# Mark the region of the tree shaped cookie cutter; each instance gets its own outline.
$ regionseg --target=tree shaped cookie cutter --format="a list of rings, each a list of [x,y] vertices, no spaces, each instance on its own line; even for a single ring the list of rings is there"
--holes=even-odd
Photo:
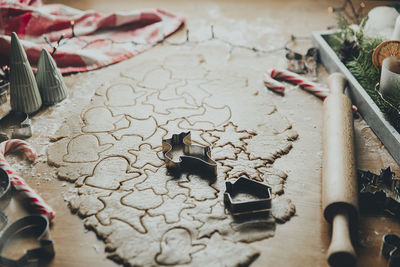
[[[240,215],[256,213],[265,213],[270,211],[271,207],[271,188],[267,185],[244,177],[240,177],[233,182],[231,181],[226,181],[226,190],[224,194],[224,199],[225,205],[230,212],[234,215]],[[235,200],[235,197],[240,193],[244,193],[248,196],[256,197],[257,199],[248,200],[248,198],[245,200]]]
[[[0,254],[4,247],[6,243],[16,235],[28,229],[35,231],[39,235],[37,239],[40,243],[40,247],[33,249],[27,250],[23,256],[16,260],[14,259],[7,258],[2,255],[0,255],[0,266],[8,266],[12,267],[27,266],[41,266],[39,262],[42,260],[49,260],[54,257],[55,253],[54,250],[53,241],[48,239],[49,231],[49,222],[46,217],[39,215],[29,215],[31,216],[26,216],[16,221],[7,228],[3,233],[0,238]],[[33,263],[37,263],[37,265],[33,265]]]
[[[215,178],[217,175],[217,164],[211,157],[211,150],[209,146],[205,146],[193,145],[191,141],[191,131],[187,132],[183,132],[179,134],[173,134],[171,138],[162,140],[162,150],[166,164],[167,169],[173,173],[178,174],[185,172],[195,172],[206,176],[210,178]],[[182,148],[183,154],[184,155],[180,155],[178,159],[174,161],[173,150],[178,147],[178,148]]]

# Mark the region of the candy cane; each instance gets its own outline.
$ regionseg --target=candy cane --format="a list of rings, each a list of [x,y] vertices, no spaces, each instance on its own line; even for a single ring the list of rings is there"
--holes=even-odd
[[[264,74],[264,80],[263,78],[264,84],[264,85],[268,87],[270,89],[278,93],[279,93],[283,94],[285,89],[285,85],[282,83],[276,80],[275,79],[269,72],[268,72]],[[271,73],[274,73],[274,70],[272,70]]]
[[[51,207],[22,179],[10,165],[5,158],[5,153],[12,151],[16,151],[20,150],[25,154],[30,161],[34,161],[37,156],[32,147],[26,142],[22,140],[16,139],[12,139],[0,143],[0,167],[4,169],[8,173],[11,182],[15,189],[23,194],[29,201],[32,205],[36,207],[39,213],[46,216],[51,221],[54,217],[55,213]]]
[[[285,70],[272,69],[272,70],[264,74],[264,84],[272,90],[283,93],[285,89],[285,85],[275,80],[277,79],[284,80],[295,84],[323,99],[329,95],[329,89],[320,86],[316,84],[293,72]],[[274,81],[274,83],[271,82]]]
[[[272,69],[264,74],[264,79],[263,77],[264,85],[266,86],[271,90],[283,94],[285,89],[285,85],[275,79],[284,80],[298,85],[305,90],[310,92],[315,95],[323,99],[324,99],[329,95],[330,91],[328,88],[322,86],[312,82],[301,76],[293,72],[285,70]],[[352,108],[354,112],[358,110],[353,104]]]

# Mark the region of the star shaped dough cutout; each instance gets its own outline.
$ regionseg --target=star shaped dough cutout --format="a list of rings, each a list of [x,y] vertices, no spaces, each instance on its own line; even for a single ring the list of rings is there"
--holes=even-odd
[[[199,231],[199,238],[206,237],[210,237],[213,233],[217,232],[221,233],[225,233],[229,230],[231,221],[228,216],[225,212],[224,205],[218,201],[214,206],[211,207],[211,212],[206,214],[195,214],[194,217],[203,223],[198,229]]]
[[[137,231],[145,234],[146,230],[142,222],[142,218],[146,211],[141,210],[125,205],[121,203],[121,199],[126,196],[130,194],[130,192],[121,192],[115,191],[108,196],[99,198],[104,204],[105,208],[99,212],[96,216],[100,223],[105,224],[111,224],[111,220],[116,219],[124,222],[128,224]]]
[[[160,149],[154,149],[150,144],[144,143],[139,146],[139,149],[132,149],[128,150],[129,153],[135,156],[136,156],[136,158],[135,162],[131,164],[131,166],[137,169],[142,169],[147,165],[152,165],[155,167],[160,167],[165,164],[164,163]]]
[[[213,142],[213,146],[216,147],[222,147],[229,144],[237,148],[242,148],[245,144],[244,140],[252,138],[252,136],[256,135],[255,133],[246,131],[247,130],[239,130],[237,125],[236,125],[231,122],[229,122],[223,126],[222,129],[214,129],[216,130],[210,132],[211,136],[212,136],[218,139],[217,140]]]
[[[238,152],[239,154],[241,150],[240,148],[237,148],[230,144],[229,144],[222,147],[214,147],[212,150],[212,156],[214,160],[219,161],[223,161],[228,159],[232,160],[236,160]]]
[[[147,177],[142,181],[136,184],[135,187],[139,190],[152,189],[156,194],[161,195],[167,194],[168,192],[166,185],[169,180],[173,179],[173,178],[167,175],[167,171],[165,167],[160,167],[162,168],[159,168],[154,172],[150,170],[144,170],[144,172],[143,176]]]
[[[184,195],[180,194],[173,197],[175,198],[171,198],[167,195],[162,196],[163,200],[163,204],[157,208],[148,210],[148,212],[151,216],[155,216],[160,215],[164,216],[166,223],[174,223],[179,222],[181,213],[184,209],[188,209],[193,208],[196,206],[187,202],[187,197]]]
[[[209,238],[203,238],[198,241],[206,243],[205,249],[201,250],[193,255],[191,266],[249,266],[252,262],[259,254],[259,253],[256,249],[241,242],[233,242],[223,238],[219,233],[215,233]]]
[[[228,179],[237,178],[241,176],[245,176],[252,179],[259,181],[263,181],[260,173],[257,169],[266,165],[265,161],[260,159],[250,159],[248,154],[243,151],[241,151],[238,155],[236,160],[225,159],[222,163],[223,165],[229,167],[229,169],[226,173]]]
[[[189,191],[189,197],[193,198],[198,201],[202,201],[210,199],[215,199],[217,198],[218,190],[217,190],[211,185],[210,181],[206,180],[199,176],[191,174],[187,174],[187,180],[182,182],[178,182],[180,186],[188,189]]]

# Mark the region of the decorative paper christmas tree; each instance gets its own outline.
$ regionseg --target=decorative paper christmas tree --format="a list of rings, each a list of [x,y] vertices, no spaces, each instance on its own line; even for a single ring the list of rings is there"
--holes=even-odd
[[[36,77],[37,84],[42,98],[43,104],[47,105],[51,105],[59,102],[63,100],[67,97],[67,89],[60,72],[54,60],[47,50],[43,49],[41,52],[38,64],[38,71]]]
[[[19,40],[17,34],[13,32],[11,38],[10,67],[10,101],[12,110],[24,112],[29,114],[38,110],[41,106],[42,102],[36,81],[25,52],[20,41]]]

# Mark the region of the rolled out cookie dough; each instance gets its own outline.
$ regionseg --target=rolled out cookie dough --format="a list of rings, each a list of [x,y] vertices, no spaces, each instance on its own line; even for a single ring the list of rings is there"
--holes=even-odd
[[[84,218],[85,226],[95,231],[106,243],[106,252],[109,257],[128,266],[155,266],[159,265],[200,266],[240,266],[250,264],[260,253],[249,243],[273,236],[276,225],[272,217],[268,221],[243,224],[234,221],[223,205],[223,195],[225,188],[225,180],[245,176],[272,185],[274,195],[284,194],[283,189],[287,174],[272,167],[274,160],[289,152],[297,134],[290,124],[278,111],[259,82],[259,74],[242,66],[252,66],[261,70],[265,69],[265,61],[255,56],[247,55],[227,63],[226,58],[228,51],[220,43],[206,48],[200,46],[179,52],[172,46],[159,46],[126,62],[124,71],[115,73],[115,79],[97,90],[90,105],[83,110],[79,118],[68,119],[52,139],[53,143],[48,150],[48,162],[58,168],[59,177],[74,184],[77,189],[66,199],[72,210]],[[161,156],[161,140],[173,134],[191,130],[194,143],[210,145],[218,165],[218,173],[216,181],[212,183],[192,174],[175,177],[169,175]],[[287,220],[295,213],[295,207],[289,199],[277,196],[272,203],[272,215],[279,223]],[[184,66],[174,59],[177,58],[184,59]],[[215,49],[225,51],[214,55]],[[108,119],[99,118],[98,114]],[[260,92],[256,97],[254,91]]]

